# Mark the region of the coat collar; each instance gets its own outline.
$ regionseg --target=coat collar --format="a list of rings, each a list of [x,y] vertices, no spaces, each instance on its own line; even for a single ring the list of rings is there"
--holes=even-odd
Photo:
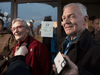
[[[38,42],[37,40],[32,37],[30,37],[30,42],[32,45]]]
[[[86,28],[84,32],[81,36],[80,35],[78,42],[77,40],[77,45],[78,43],[80,47],[83,51],[87,51],[86,50],[92,38],[92,36],[88,30]]]
[[[75,42],[73,42],[70,46],[74,44],[78,44],[81,49],[81,50],[86,51],[86,50],[88,46],[90,41],[91,41],[92,37],[92,36],[88,30],[86,28],[81,35],[77,38]],[[63,50],[65,48],[66,42],[65,40],[62,44],[63,46]]]

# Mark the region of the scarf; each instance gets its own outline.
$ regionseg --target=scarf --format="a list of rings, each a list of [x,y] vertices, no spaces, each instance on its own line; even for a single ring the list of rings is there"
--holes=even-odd
[[[30,42],[30,36],[27,36],[24,41],[18,41],[18,45],[17,43],[14,53],[13,54],[14,57],[14,54],[16,51],[17,50],[21,47],[19,46],[23,46],[23,45],[27,47],[27,50]]]

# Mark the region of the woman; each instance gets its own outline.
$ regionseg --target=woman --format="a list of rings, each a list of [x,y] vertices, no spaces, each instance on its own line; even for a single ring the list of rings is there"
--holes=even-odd
[[[51,60],[50,55],[47,48],[44,44],[39,42],[40,41],[35,40],[30,29],[29,28],[27,24],[24,20],[21,20],[17,18],[12,21],[12,26],[11,30],[13,34],[15,37],[15,38],[18,42],[17,46],[16,44],[13,51],[13,56],[15,55],[14,53],[18,50],[21,45],[26,45],[26,46],[28,50],[28,54],[26,56],[26,65],[27,63],[30,67],[31,65],[32,72],[31,70],[31,75],[49,75],[50,70],[51,66]]]

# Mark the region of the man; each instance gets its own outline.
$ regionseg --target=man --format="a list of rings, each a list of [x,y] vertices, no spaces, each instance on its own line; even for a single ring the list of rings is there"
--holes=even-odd
[[[16,43],[16,41],[14,37],[7,28],[4,27],[4,23],[2,19],[0,19],[0,63],[4,58],[4,57],[9,55],[11,58],[12,56],[13,49]],[[1,75],[2,75],[2,74],[1,73]]]
[[[80,3],[71,3],[67,5],[66,4],[63,10],[62,21],[63,19],[63,27],[65,31],[68,36],[66,37],[64,42],[62,44],[60,49],[60,45],[59,47],[59,51],[60,51],[65,55],[61,55],[66,59],[68,63],[66,67],[62,73],[61,75],[99,75],[100,65],[100,45],[95,41],[93,39],[90,33],[86,28],[86,25],[88,21],[88,17],[86,9],[86,7]],[[56,72],[54,73],[58,72],[56,70],[56,66],[54,65],[53,64],[53,70]]]
[[[98,40],[97,37],[98,31],[100,30],[100,26],[98,25],[100,25],[99,18],[95,18],[92,22],[93,30],[91,33],[93,38],[96,40]],[[100,33],[100,32],[99,31],[99,33]],[[96,35],[96,36],[95,37],[95,35]]]

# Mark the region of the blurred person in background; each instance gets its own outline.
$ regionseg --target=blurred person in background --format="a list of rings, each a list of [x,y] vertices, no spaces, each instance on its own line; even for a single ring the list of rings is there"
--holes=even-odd
[[[100,34],[100,21],[99,20],[100,18],[98,18],[100,17],[93,19],[92,23],[93,31],[91,32],[92,36],[95,40],[100,40],[100,38],[98,37]],[[99,30],[99,34],[98,32]]]
[[[20,46],[24,44],[27,48],[28,50],[28,52],[26,56],[26,64],[30,66],[31,68],[31,75],[49,75],[49,74],[51,67],[51,60],[49,52],[47,48],[44,44],[40,42],[35,39],[34,38],[34,37],[29,27],[25,21],[23,20],[19,20],[21,19],[17,18],[12,21],[12,25],[11,30],[13,34],[15,37],[15,38],[18,42],[17,46],[16,44],[13,51],[13,56],[15,56],[15,52],[20,48]]]
[[[29,26],[32,33],[35,38],[35,32],[33,30],[33,25],[35,21],[31,19],[28,23],[27,21],[28,26]]]
[[[0,64],[1,62],[4,58],[4,57],[8,56],[12,58],[13,50],[14,47],[17,42],[12,34],[11,34],[10,30],[9,30],[5,27],[4,26],[4,22],[1,18],[0,21]],[[1,75],[4,73],[4,72],[0,74]]]

